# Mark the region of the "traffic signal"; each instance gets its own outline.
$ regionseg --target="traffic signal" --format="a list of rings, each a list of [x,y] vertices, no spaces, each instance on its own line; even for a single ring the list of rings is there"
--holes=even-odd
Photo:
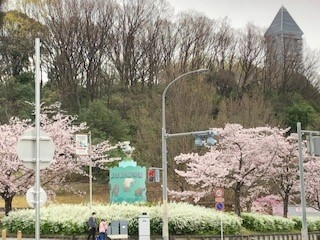
[[[207,145],[212,146],[216,144],[218,142],[212,137],[214,136],[209,136],[206,141]]]
[[[160,182],[160,170],[159,169],[155,169],[155,182]]]
[[[155,182],[155,169],[149,169],[148,172],[148,182]]]
[[[214,138],[218,133],[211,129],[209,132],[208,136],[206,141],[207,145],[212,146],[214,146],[217,142]]]
[[[195,134],[195,146],[200,147],[205,145],[206,146],[214,146],[217,142],[214,138],[217,133],[215,131],[211,130],[210,130],[206,133],[201,133]]]
[[[203,146],[203,140],[200,138],[202,137],[196,136],[195,142],[195,146],[199,147]]]

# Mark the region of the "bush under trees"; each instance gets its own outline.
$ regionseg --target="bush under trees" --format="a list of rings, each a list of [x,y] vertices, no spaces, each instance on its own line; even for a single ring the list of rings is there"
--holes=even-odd
[[[276,216],[253,213],[242,213],[240,218],[232,213],[223,212],[223,215],[213,209],[186,203],[170,203],[168,207],[169,215],[169,232],[173,235],[219,235],[221,227],[221,218],[222,216],[223,230],[225,235],[240,234],[242,229],[259,232],[288,232],[301,229],[301,218],[296,217],[291,219]],[[41,209],[40,224],[41,233],[45,235],[83,235],[87,233],[87,229],[86,222],[92,211],[96,212],[98,221],[103,218],[108,222],[122,220],[128,220],[128,229],[129,235],[134,236],[138,235],[139,214],[146,213],[150,218],[150,229],[151,235],[161,235],[162,229],[162,207],[160,204],[149,206],[142,204],[117,204],[97,205],[91,210],[85,205],[74,205],[70,204],[56,205],[51,205]],[[26,210],[13,211],[2,219],[2,225],[10,232],[22,231],[25,234],[33,234],[35,223],[35,211],[32,209],[24,209]],[[308,231],[320,231],[320,218],[308,218]]]

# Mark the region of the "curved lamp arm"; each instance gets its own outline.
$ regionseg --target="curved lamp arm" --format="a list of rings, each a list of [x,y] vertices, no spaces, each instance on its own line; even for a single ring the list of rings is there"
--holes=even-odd
[[[183,74],[174,79],[174,80],[167,85],[163,92],[162,97],[162,173],[163,177],[162,181],[163,205],[163,217],[162,215],[163,225],[162,234],[163,240],[169,240],[168,218],[167,191],[167,158],[166,153],[167,155],[166,144],[166,131],[165,110],[165,96],[167,91],[170,86],[178,80],[187,75],[195,73],[200,73],[210,71],[207,69],[197,69],[199,70],[190,71]]]

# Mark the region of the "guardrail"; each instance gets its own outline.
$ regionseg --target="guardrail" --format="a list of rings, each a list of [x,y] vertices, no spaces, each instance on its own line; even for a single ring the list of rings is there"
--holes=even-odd
[[[281,233],[277,234],[275,233],[271,234],[265,233],[267,234],[262,234],[240,235],[224,235],[222,240],[302,240],[301,233]],[[193,235],[170,235],[170,240],[221,240],[221,235],[209,235],[205,236]],[[42,236],[41,239],[68,240],[86,240],[88,235],[81,235],[79,236],[64,236],[46,237]],[[12,238],[12,236],[7,238],[5,232],[2,232],[2,239],[16,239],[21,240],[28,239],[35,239],[30,237],[22,238],[21,232],[19,231],[16,238]],[[320,232],[313,232],[308,234],[310,240],[320,240]],[[150,240],[162,240],[162,236],[150,236]],[[139,236],[135,236],[127,235],[129,240],[139,240]],[[123,239],[122,236],[118,239]]]
[[[301,234],[299,233],[275,233],[271,234],[267,233],[266,234],[262,234],[240,235],[225,235],[223,236],[223,240],[302,240]],[[221,240],[221,236],[219,235],[206,236],[190,235],[170,235],[170,240]],[[320,240],[320,232],[311,232],[313,233],[308,233],[309,237],[309,240]],[[162,240],[162,236],[150,236],[150,240]],[[130,240],[139,240],[139,236],[130,236]]]

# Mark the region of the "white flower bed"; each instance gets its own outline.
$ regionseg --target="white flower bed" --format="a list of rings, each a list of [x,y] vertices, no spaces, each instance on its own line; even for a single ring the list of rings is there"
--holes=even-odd
[[[193,205],[186,203],[168,203],[169,221],[169,229],[171,234],[219,234],[220,228],[221,214],[213,209]],[[40,226],[42,234],[80,235],[87,232],[86,222],[91,213],[90,208],[86,205],[76,205],[65,204],[61,205],[51,205],[40,209]],[[104,218],[109,222],[113,220],[127,220],[129,235],[138,235],[138,217],[143,213],[147,213],[150,217],[150,226],[152,235],[161,235],[162,227],[162,205],[148,206],[141,204],[109,204],[107,205],[95,205],[92,210],[96,213],[98,219]],[[35,219],[35,210],[32,209],[9,212],[9,216],[2,218],[2,224],[8,231],[13,232],[20,230],[25,234],[34,233]],[[233,234],[240,231],[242,220],[233,214],[223,213],[223,226],[225,234]]]

